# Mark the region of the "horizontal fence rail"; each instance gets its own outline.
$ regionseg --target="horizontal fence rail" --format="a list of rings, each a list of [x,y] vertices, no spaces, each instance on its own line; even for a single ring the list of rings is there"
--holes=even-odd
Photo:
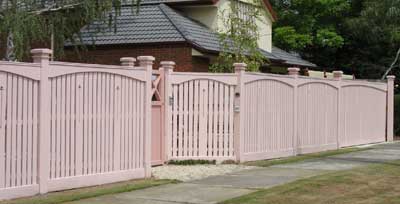
[[[150,115],[151,91],[152,57],[140,57],[140,67],[134,67],[134,58],[121,58],[122,66],[95,65],[59,62],[49,62],[51,51],[46,49],[32,50],[34,63],[16,63],[0,62],[0,200],[28,196],[36,194],[121,181],[137,178],[150,177]]]

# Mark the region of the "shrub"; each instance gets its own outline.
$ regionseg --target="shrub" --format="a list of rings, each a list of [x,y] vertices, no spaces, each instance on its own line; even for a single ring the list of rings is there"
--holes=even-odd
[[[169,164],[176,165],[191,165],[208,164],[216,164],[216,160],[171,160],[167,163]]]
[[[395,94],[394,111],[394,128],[395,136],[400,136],[400,94],[397,94],[396,96]]]

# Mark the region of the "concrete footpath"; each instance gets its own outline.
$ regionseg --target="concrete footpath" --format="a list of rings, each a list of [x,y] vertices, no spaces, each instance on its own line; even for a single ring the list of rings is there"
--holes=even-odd
[[[217,203],[229,199],[254,192],[258,189],[268,188],[301,179],[323,174],[334,171],[350,169],[374,163],[379,163],[396,160],[400,160],[400,143],[383,144],[372,146],[373,149],[345,154],[319,159],[315,159],[282,165],[276,165],[271,167],[252,169],[226,175],[209,177],[205,179],[177,184],[165,185],[141,190],[118,194],[98,197],[69,203],[70,204],[162,204],[170,204],[174,203],[183,204],[208,204]]]

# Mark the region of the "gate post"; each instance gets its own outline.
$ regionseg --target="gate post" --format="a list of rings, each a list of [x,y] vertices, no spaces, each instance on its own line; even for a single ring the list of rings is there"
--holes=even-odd
[[[298,84],[297,79],[299,75],[300,68],[294,67],[290,67],[292,68],[288,68],[288,74],[293,77],[294,81],[295,81],[294,84],[293,90],[294,88],[293,95],[294,93],[293,107],[293,142],[292,140],[293,146],[293,154],[295,157],[298,153],[299,144],[298,131],[298,120],[297,116],[298,112],[298,96],[297,98],[298,92]]]
[[[343,71],[333,71],[333,77],[337,82],[337,137],[336,135],[337,143],[337,149],[341,148],[340,147],[340,140],[341,126],[342,128],[341,122],[341,118],[342,116],[341,111],[342,107],[341,100],[341,82],[343,74]]]
[[[39,95],[39,124],[38,159],[39,160],[38,167],[38,175],[39,193],[43,194],[48,192],[48,184],[50,168],[49,164],[50,162],[50,111],[49,107],[51,107],[50,100],[48,97],[50,86],[49,74],[50,64],[49,66],[50,55],[52,54],[52,50],[48,49],[32,49],[31,52],[33,59],[33,63],[40,63],[40,72]]]
[[[145,123],[144,146],[145,144],[144,151],[144,159],[145,177],[150,178],[151,176],[151,136],[152,138],[151,131],[151,117],[152,95],[152,75],[153,65],[155,58],[151,56],[139,56],[138,59],[140,66],[146,69],[146,75],[145,102],[144,119],[145,117],[144,125]]]
[[[247,104],[244,104],[244,97],[242,97],[242,94],[244,94],[244,83],[243,79],[247,65],[244,63],[235,63],[233,64],[235,72],[237,75],[237,85],[235,90],[234,107],[234,150],[236,157],[236,161],[240,163],[243,159],[244,148],[243,144],[244,138],[244,125],[243,116],[241,116],[241,111],[245,109],[241,108]]]
[[[171,158],[171,140],[172,136],[171,125],[171,104],[170,102],[171,98],[171,94],[170,87],[171,89],[170,79],[170,75],[173,71],[175,64],[175,62],[171,61],[164,61],[160,63],[164,73],[164,86],[163,84],[164,90],[164,130],[165,140],[164,138],[165,146],[165,161],[169,161]]]
[[[391,75],[389,76],[387,76],[387,118],[386,123],[387,121],[386,131],[387,131],[386,135],[386,139],[389,143],[390,142],[394,140],[393,133],[394,135],[394,129],[393,125],[394,121],[394,84],[395,76]]]

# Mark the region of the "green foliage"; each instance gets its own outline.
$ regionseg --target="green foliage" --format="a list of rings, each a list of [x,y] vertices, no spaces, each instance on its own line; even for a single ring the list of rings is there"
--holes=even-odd
[[[395,136],[400,136],[400,95],[395,95],[394,110],[394,130]]]
[[[210,71],[215,72],[233,72],[233,63],[240,62],[245,62],[248,66],[248,71],[258,71],[260,66],[267,60],[261,52],[258,46],[258,41],[260,36],[256,22],[257,20],[261,20],[260,16],[263,15],[263,10],[260,6],[260,0],[253,0],[252,4],[247,4],[237,1],[231,1],[229,5],[229,9],[222,11],[219,17],[223,24],[223,28],[219,30],[219,39],[221,51],[215,63],[210,66]],[[239,4],[244,4],[247,9],[243,12],[243,5]]]
[[[62,55],[64,44],[68,38],[75,44],[79,44],[79,32],[82,26],[96,19],[101,22],[111,25],[119,14],[119,10],[122,3],[129,3],[139,5],[140,0],[105,0],[101,1],[95,0],[57,0],[53,1],[33,0],[4,0],[0,2],[0,36],[7,36],[11,33],[13,37],[14,47],[14,51],[17,59],[21,60],[25,57],[29,56],[29,52],[32,44],[37,43],[50,45],[52,40],[53,34],[55,53],[57,55]],[[112,15],[108,12],[115,9]],[[78,41],[75,40],[78,35]],[[7,42],[2,42],[3,45]]]
[[[307,46],[312,44],[312,37],[308,34],[301,34],[297,33],[293,26],[284,26],[282,27],[276,28],[274,31],[274,35],[275,45],[279,47],[284,47],[288,48],[289,47],[295,50],[303,50]]]
[[[305,58],[317,64],[321,67],[331,69],[341,69],[350,74],[355,74],[357,78],[372,78],[379,79],[392,62],[400,45],[400,0],[326,0],[270,0],[278,15],[278,20],[274,26],[274,34],[273,38],[274,44],[288,51],[296,51]],[[400,77],[400,64],[389,74],[394,74]],[[307,36],[306,40],[302,40],[301,36]],[[399,79],[396,79],[396,83],[400,83]]]
[[[215,165],[216,164],[216,160],[171,160],[167,163],[173,165],[196,165],[211,164]]]

